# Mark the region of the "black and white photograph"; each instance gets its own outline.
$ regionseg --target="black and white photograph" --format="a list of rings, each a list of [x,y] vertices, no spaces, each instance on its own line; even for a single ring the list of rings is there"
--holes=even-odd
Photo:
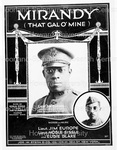
[[[74,109],[74,114],[79,123],[85,127],[87,127],[89,129],[93,129],[93,130],[95,129],[102,128],[103,125],[109,121],[110,112],[110,108],[109,101],[105,96],[100,93],[95,91],[90,91],[92,92],[87,92],[82,94],[78,99],[75,104]]]
[[[58,115],[65,114],[73,114],[73,107],[74,103],[79,95],[83,92],[87,91],[88,89],[88,72],[89,74],[88,67],[88,44],[86,43],[61,43],[47,44],[43,43],[45,44],[29,44],[28,49],[29,79],[29,108],[33,108],[29,111],[31,114],[55,114],[53,115],[60,114]]]
[[[27,4],[21,5],[13,3],[12,5],[8,4],[4,5],[4,13],[5,59],[5,95],[6,143],[6,147],[21,146],[35,146],[39,147],[50,146],[108,146],[113,146],[112,110],[113,96],[112,98],[111,61],[111,53],[110,18],[110,3],[107,2],[103,3],[78,3],[54,3],[48,4],[40,2],[34,4]]]

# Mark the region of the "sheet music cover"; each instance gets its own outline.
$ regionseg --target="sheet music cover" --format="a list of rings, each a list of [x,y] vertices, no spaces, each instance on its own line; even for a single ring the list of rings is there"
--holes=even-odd
[[[27,145],[36,146],[55,145],[76,146],[90,145],[96,146],[104,145],[102,146],[112,145],[112,124],[111,103],[112,105],[111,93],[110,44],[110,16],[109,3],[94,3],[77,4],[72,4],[40,5],[7,5],[4,7],[5,17],[5,58],[6,62],[5,66],[6,72],[6,123],[6,146],[22,146]]]

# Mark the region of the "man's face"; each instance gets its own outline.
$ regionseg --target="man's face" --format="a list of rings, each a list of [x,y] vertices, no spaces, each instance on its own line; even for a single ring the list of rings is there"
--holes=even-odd
[[[86,106],[86,111],[88,115],[91,120],[95,120],[98,119],[100,110],[101,110],[100,106],[98,102],[95,102],[91,104]]]
[[[50,67],[44,68],[43,72],[44,78],[45,76],[46,82],[48,87],[51,92],[61,92],[66,90],[67,88],[68,90],[69,83],[69,79],[71,72],[71,70],[69,66],[67,65],[60,67]]]

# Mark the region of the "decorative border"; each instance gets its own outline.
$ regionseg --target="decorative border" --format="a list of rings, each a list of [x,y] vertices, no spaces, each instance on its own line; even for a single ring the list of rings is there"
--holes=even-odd
[[[64,34],[60,31],[58,30],[54,31],[50,34],[33,34],[29,32],[23,31],[18,29],[18,24],[15,24],[14,26],[15,30],[12,32],[6,32],[6,28],[5,30],[6,34],[6,38],[9,37],[15,37],[15,55],[16,53],[15,57],[16,61],[15,62],[16,80],[15,84],[8,84],[8,79],[6,82],[6,96],[8,92],[8,89],[20,89],[20,87],[24,89],[28,89],[28,86],[24,84],[19,83],[18,77],[19,67],[19,61],[18,63],[19,58],[18,39],[19,38],[21,38],[24,42],[26,45],[26,52],[28,48],[28,46],[27,45],[31,43],[31,44],[42,43],[54,42],[57,43],[62,42],[64,43],[65,41],[70,42],[85,42],[90,43],[92,39],[96,36],[98,37],[98,42],[97,40],[98,45],[98,49],[97,53],[98,59],[97,58],[98,66],[98,82],[96,83],[90,83],[90,89],[93,88],[100,88],[110,87],[109,94],[111,100],[111,84],[110,80],[111,76],[110,77],[110,73],[108,70],[109,79],[109,83],[103,83],[100,79],[101,61],[100,62],[101,57],[100,42],[100,36],[108,36],[109,35],[108,30],[102,30],[101,27],[100,23],[96,23],[96,28],[94,28],[85,32],[80,33],[76,33]],[[22,97],[21,99],[17,97],[13,98],[6,97],[7,99],[6,106],[7,106],[9,102],[26,102],[28,98],[27,97],[25,98]],[[110,120],[109,125],[111,128],[109,131],[110,131],[110,139],[98,139],[101,141],[110,141],[106,144],[112,144],[112,122]],[[40,37],[45,38],[41,41],[32,41],[27,38],[29,37]],[[7,121],[6,119],[6,127],[7,131],[6,133],[7,139],[8,137],[8,115],[8,111],[6,114]],[[89,143],[85,143],[85,145],[106,145],[104,142],[102,143],[92,143],[94,144]],[[72,40],[69,38],[73,38],[75,37],[84,37],[84,40]],[[64,140],[62,144],[61,138],[59,141],[61,142],[60,145],[67,145],[63,143],[65,142],[64,141],[74,141],[74,139],[70,139]],[[84,145],[84,143],[80,143],[80,140],[76,139],[78,142],[75,144],[68,144],[71,145]],[[6,139],[6,143],[9,145],[29,145],[27,144],[8,144],[8,140],[9,141],[11,140]],[[31,145],[37,146],[40,145],[45,145],[44,143],[38,144],[35,145],[33,142],[32,144],[28,144]],[[28,65],[26,62],[26,73],[28,72]],[[110,53],[109,46],[111,45],[108,45],[109,56],[110,58]],[[110,71],[110,62],[108,62],[108,67]],[[8,64],[6,62],[6,68],[8,68]],[[8,77],[8,73],[7,71],[6,78],[7,79]],[[28,79],[26,77],[26,84],[27,82],[28,84]],[[49,143],[46,145],[57,145],[55,144],[49,144]],[[6,49],[6,58],[7,56],[7,47]],[[108,18],[107,17],[107,22],[109,22]],[[86,4],[90,6],[92,4]],[[7,27],[7,22],[5,22],[5,23]],[[109,39],[110,37],[108,39],[108,44],[110,39]],[[42,140],[43,142],[48,140]],[[5,14],[7,19],[8,16]],[[6,41],[6,46],[7,44],[7,39]],[[94,140],[90,139],[92,140],[90,141],[96,141]],[[28,77],[28,74],[25,76]],[[107,27],[108,29],[110,28],[108,27]],[[53,141],[55,140],[53,139],[52,139]],[[22,141],[26,141],[26,140],[24,140]],[[28,142],[30,140],[27,140]],[[85,3],[84,5],[86,5]],[[20,7],[22,7],[21,5]],[[86,140],[85,138],[84,140]],[[97,138],[96,140],[98,140]],[[96,3],[95,4],[96,6]],[[35,6],[36,8],[36,5]],[[111,101],[110,102],[111,104]]]

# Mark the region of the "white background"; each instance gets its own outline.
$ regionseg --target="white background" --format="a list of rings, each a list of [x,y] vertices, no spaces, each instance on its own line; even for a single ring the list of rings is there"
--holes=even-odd
[[[92,0],[64,0],[66,1],[61,0],[57,1],[53,0],[42,0],[44,1],[38,0],[13,0],[1,0],[0,3],[0,20],[1,24],[0,31],[1,32],[0,37],[0,47],[1,45],[0,54],[0,71],[1,69],[0,78],[0,96],[1,100],[0,107],[0,116],[1,120],[0,127],[0,149],[3,150],[7,150],[5,149],[12,150],[20,149],[23,150],[30,150],[35,149],[46,150],[57,150],[61,149],[68,150],[87,150],[85,149],[90,150],[117,150],[117,1],[115,0],[100,0],[96,1]],[[98,146],[100,147],[92,146],[74,146],[76,147],[70,146],[55,146],[57,147],[52,146],[46,147],[48,146],[38,147],[35,146],[31,147],[6,147],[6,120],[5,109],[6,111],[5,104],[5,47],[4,26],[4,5],[30,5],[53,4],[70,4],[97,3],[106,3],[109,2],[110,4],[110,30],[111,38],[110,36],[111,48],[111,64],[112,92],[112,117],[113,125],[112,123],[113,135],[113,146]]]
[[[48,94],[48,92],[49,92],[46,84],[45,79],[42,73],[43,68],[42,66],[42,62],[38,57],[37,55],[39,51],[45,48],[51,47],[53,46],[63,48],[71,52],[75,57],[71,62],[72,74],[71,72],[70,78],[70,82],[71,88],[80,93],[82,93],[88,91],[88,54],[87,43],[52,43],[54,44],[47,43],[49,44],[43,43],[45,44],[28,44],[28,58],[29,80],[29,115],[31,112],[32,106],[35,101],[44,96]]]

